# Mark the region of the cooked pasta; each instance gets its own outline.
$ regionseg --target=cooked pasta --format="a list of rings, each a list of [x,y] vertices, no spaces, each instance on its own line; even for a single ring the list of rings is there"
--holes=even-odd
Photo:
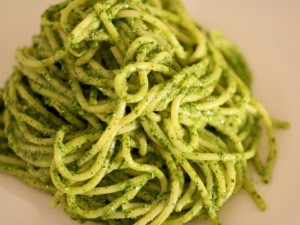
[[[265,209],[265,203],[255,190],[248,171],[248,163],[252,161],[265,183],[270,180],[276,154],[274,128],[275,124],[261,103],[253,97],[250,88],[251,74],[242,55],[237,48],[218,31],[207,31],[197,25],[188,14],[180,0],[69,0],[50,7],[41,15],[41,33],[33,37],[32,46],[18,49],[16,53],[17,65],[1,93],[1,130],[0,171],[12,174],[27,183],[54,195],[51,206],[61,205],[71,217],[80,221],[90,220],[106,224],[165,225],[184,224],[195,218],[205,219],[209,218],[214,225],[219,224],[218,213],[225,202],[242,188],[247,190],[260,209]],[[258,147],[263,126],[266,130],[269,146],[267,159],[262,161]]]

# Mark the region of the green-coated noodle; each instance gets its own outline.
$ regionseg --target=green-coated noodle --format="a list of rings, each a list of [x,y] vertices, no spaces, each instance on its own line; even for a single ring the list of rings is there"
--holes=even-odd
[[[163,225],[184,224],[193,219],[209,218],[213,225],[219,225],[218,213],[226,201],[242,188],[246,189],[260,209],[264,210],[266,205],[254,188],[248,168],[249,161],[253,163],[258,173],[266,183],[270,180],[276,154],[274,127],[286,128],[288,124],[272,119],[262,104],[252,96],[250,88],[251,74],[244,58],[237,48],[218,31],[207,31],[199,27],[188,14],[180,0],[68,0],[48,8],[42,15],[41,32],[33,38],[32,46],[18,49],[16,53],[17,65],[0,93],[0,171],[14,175],[29,184],[54,195],[52,203],[53,208],[60,204],[71,217],[80,221],[90,220],[107,224]],[[266,130],[269,148],[265,163],[258,148],[262,130]]]

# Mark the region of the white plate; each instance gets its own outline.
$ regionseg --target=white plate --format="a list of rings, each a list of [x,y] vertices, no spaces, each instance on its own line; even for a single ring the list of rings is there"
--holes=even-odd
[[[288,131],[281,131],[277,133],[278,147],[279,153],[271,183],[267,185],[258,183],[257,187],[269,205],[266,212],[260,213],[246,194],[242,192],[229,201],[221,211],[221,220],[224,225],[300,225],[299,209],[300,197],[300,151],[298,141],[300,137],[300,79],[300,1],[294,0],[278,1],[268,0],[262,1],[258,0],[246,1],[233,0],[229,1],[223,0],[185,0],[186,4],[191,13],[201,25],[207,28],[217,28],[223,32],[240,47],[246,56],[255,76],[254,87],[254,95],[261,100],[274,117],[288,120],[292,126]],[[0,224],[7,225],[23,224],[28,225],[74,225],[78,223],[70,220],[60,209],[50,209],[50,201],[51,197],[45,194],[25,185],[11,176],[0,174]],[[58,0],[1,0],[0,15],[0,28],[1,32],[0,39],[0,81],[2,85],[11,72],[15,48],[30,43],[31,36],[39,31],[39,20],[41,12],[50,4],[58,2]],[[199,224],[192,221],[191,225]],[[85,223],[89,225],[93,223]]]

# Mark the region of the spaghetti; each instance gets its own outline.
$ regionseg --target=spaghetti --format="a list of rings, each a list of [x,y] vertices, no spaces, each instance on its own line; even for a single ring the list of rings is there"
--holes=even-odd
[[[52,206],[61,205],[70,216],[81,221],[90,220],[107,224],[152,224],[183,224],[195,218],[209,218],[214,225],[219,224],[218,211],[231,196],[242,188],[247,190],[261,209],[265,209],[265,204],[255,190],[248,173],[248,162],[252,161],[265,182],[270,180],[276,153],[273,122],[264,108],[250,93],[251,75],[243,57],[236,47],[217,31],[208,32],[198,27],[185,10],[180,0],[125,0],[69,0],[48,8],[42,15],[40,35],[34,36],[32,46],[16,50],[16,58],[18,63],[1,93],[1,131],[0,170],[14,175],[27,183],[54,195]],[[260,158],[258,147],[261,131],[261,121],[266,128],[269,145],[268,157],[265,163]]]

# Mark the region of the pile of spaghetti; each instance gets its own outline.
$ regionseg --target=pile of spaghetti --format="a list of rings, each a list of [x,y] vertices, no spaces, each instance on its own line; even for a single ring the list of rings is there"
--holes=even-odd
[[[48,8],[42,15],[40,34],[33,37],[33,45],[16,51],[17,65],[1,93],[1,130],[0,171],[12,174],[27,183],[54,195],[52,206],[61,205],[72,218],[82,221],[90,220],[107,224],[164,225],[183,224],[195,218],[209,218],[213,224],[219,224],[218,213],[224,203],[241,188],[245,188],[260,208],[265,209],[264,202],[256,192],[248,173],[248,163],[252,162],[264,181],[269,181],[276,153],[273,127],[274,123],[262,105],[252,97],[250,89],[251,75],[243,57],[236,47],[217,31],[208,32],[199,27],[188,14],[180,0],[69,0]],[[267,160],[261,160],[258,148],[262,127],[266,128],[269,146]]]

